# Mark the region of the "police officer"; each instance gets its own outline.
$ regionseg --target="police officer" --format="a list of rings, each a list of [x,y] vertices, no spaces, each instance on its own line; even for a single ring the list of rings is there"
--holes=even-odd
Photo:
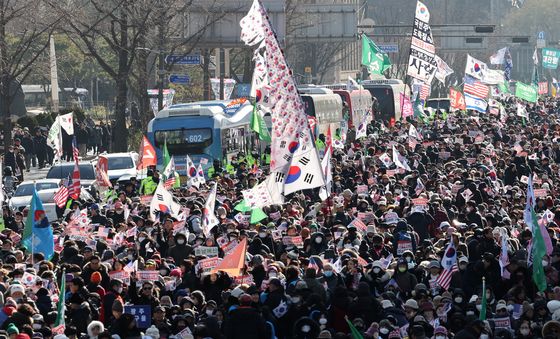
[[[140,189],[139,191],[141,195],[153,195],[158,185],[159,181],[159,171],[151,169],[148,169],[147,173],[147,177],[142,180],[141,182]]]

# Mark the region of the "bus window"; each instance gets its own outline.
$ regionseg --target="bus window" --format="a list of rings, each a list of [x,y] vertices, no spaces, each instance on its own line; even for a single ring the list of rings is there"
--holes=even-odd
[[[156,131],[155,134],[155,146],[162,149],[166,141],[168,150],[171,155],[198,154],[203,153],[203,149],[212,144],[212,129],[208,128],[203,128],[199,129],[184,129],[178,130]]]
[[[393,91],[391,88],[375,87],[377,88],[366,88],[371,92],[372,96],[376,98],[378,103],[377,112],[378,116],[384,121],[389,121],[390,119],[395,117],[395,107]]]

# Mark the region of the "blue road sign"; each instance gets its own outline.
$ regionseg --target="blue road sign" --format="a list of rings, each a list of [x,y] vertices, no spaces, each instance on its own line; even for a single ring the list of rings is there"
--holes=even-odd
[[[538,39],[545,39],[545,33],[544,31],[540,31],[537,36]]]
[[[175,84],[189,84],[190,82],[190,76],[185,74],[173,74],[169,76],[169,82]]]
[[[136,320],[137,326],[138,328],[143,329],[149,328],[151,325],[151,305],[124,305],[124,313],[130,314],[134,316]]]
[[[197,65],[201,64],[201,56],[199,55],[168,55],[165,58],[165,62],[168,64],[191,65]]]

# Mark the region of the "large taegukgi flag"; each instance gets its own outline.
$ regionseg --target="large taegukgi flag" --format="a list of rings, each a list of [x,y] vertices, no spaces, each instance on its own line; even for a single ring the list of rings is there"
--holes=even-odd
[[[262,54],[265,63],[259,66],[257,71],[266,73],[268,93],[268,104],[271,108],[272,119],[271,144],[271,156],[270,171],[276,173],[276,178],[282,186],[282,191],[287,194],[300,190],[323,186],[324,180],[319,160],[302,102],[292,75],[266,13],[259,1],[255,0],[246,16],[240,21],[241,31],[241,39],[249,46],[258,46],[254,54]],[[259,75],[262,80],[266,78]]]

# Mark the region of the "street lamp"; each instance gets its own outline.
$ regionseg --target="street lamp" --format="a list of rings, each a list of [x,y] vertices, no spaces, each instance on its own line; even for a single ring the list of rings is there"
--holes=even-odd
[[[164,68],[164,52],[160,50],[153,50],[149,48],[145,47],[136,47],[136,50],[142,50],[157,54],[158,56],[158,64],[159,62],[158,69],[158,111],[161,111],[163,108],[163,87],[165,71]]]

